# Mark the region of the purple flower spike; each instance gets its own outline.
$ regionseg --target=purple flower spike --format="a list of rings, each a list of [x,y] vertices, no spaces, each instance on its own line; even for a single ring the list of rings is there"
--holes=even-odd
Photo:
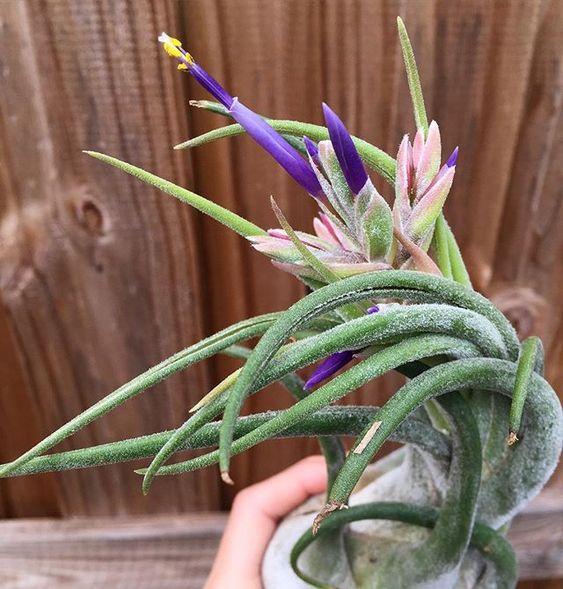
[[[454,167],[456,164],[458,157],[459,147],[456,147],[448,159],[445,165],[449,168]]]
[[[321,362],[307,381],[303,387],[307,391],[314,387],[317,384],[330,377],[352,360],[355,352],[351,351],[341,351],[333,354]]]
[[[220,85],[218,81],[214,78],[196,62],[193,62],[188,70],[195,80],[219,102],[228,109],[230,109],[233,103],[233,97]]]
[[[317,178],[307,161],[302,158],[298,151],[294,148],[262,118],[242,104],[225,90],[218,81],[214,78],[195,61],[191,55],[182,48],[180,41],[163,33],[158,37],[166,52],[180,62],[178,68],[189,72],[198,82],[205,89],[224,106],[228,109],[233,119],[237,121],[258,144],[262,147],[308,192],[316,198],[324,198],[324,194]]]
[[[316,198],[324,198],[324,194],[317,178],[310,166],[292,146],[280,135],[261,117],[246,107],[235,98],[229,110],[231,115],[261,147],[265,149],[309,194]]]
[[[321,161],[319,157],[319,150],[317,144],[308,137],[307,136],[303,136],[304,143],[307,153],[314,164],[317,168],[321,171],[322,167]]]
[[[303,139],[307,152],[311,158],[315,159],[318,155],[319,152],[318,147],[309,137],[303,135]]]
[[[368,314],[372,314],[376,313],[380,311],[380,307],[378,305],[374,305],[374,306],[368,308],[367,311]]]
[[[350,135],[342,121],[330,108],[326,103],[323,103],[323,111],[331,142],[343,173],[349,186],[353,193],[357,195],[365,185],[368,180],[368,177],[361,159]]]

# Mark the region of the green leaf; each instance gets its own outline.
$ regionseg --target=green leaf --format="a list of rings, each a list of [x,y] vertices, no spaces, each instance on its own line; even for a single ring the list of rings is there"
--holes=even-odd
[[[403,419],[428,399],[461,389],[480,389],[510,397],[513,393],[516,365],[512,362],[489,358],[471,358],[447,362],[429,369],[406,384],[387,402],[377,414],[377,419],[382,423],[361,453],[350,453],[333,486],[329,500],[342,504],[346,502],[364,468],[369,464],[388,436]],[[518,453],[518,459],[511,464],[510,474],[502,478],[501,500],[506,508],[499,511],[487,523],[496,527],[505,523],[523,502],[534,496],[548,480],[557,463],[561,448],[561,405],[555,393],[546,381],[534,373],[531,379],[531,389],[529,397],[529,416],[526,433],[521,442],[512,450]],[[532,468],[525,468],[531,456],[534,456]]]
[[[404,23],[400,17],[397,17],[398,32],[404,61],[413,108],[415,122],[417,129],[422,129],[426,138],[428,130],[428,122],[421,85],[420,79],[412,46]]]
[[[440,514],[439,510],[432,507],[386,501],[362,504],[348,509],[333,512],[321,525],[316,536],[309,529],[301,536],[292,549],[290,558],[292,568],[299,578],[315,587],[327,588],[325,584],[317,581],[303,572],[298,565],[299,558],[304,551],[319,538],[332,533],[354,522],[366,520],[380,519],[401,522],[408,524],[432,528],[436,523]],[[499,589],[512,589],[517,581],[517,560],[510,544],[500,533],[482,523],[476,522],[473,529],[470,541],[471,545],[479,550],[486,561],[493,565],[493,572],[487,565],[487,581],[491,581],[489,586]],[[397,583],[398,576],[391,576],[392,582]]]
[[[529,390],[531,378],[535,369],[538,355],[542,356],[543,347],[541,341],[538,337],[533,336],[526,339],[522,344],[520,356],[518,360],[514,389],[510,410],[509,424],[510,430],[508,440],[509,446],[518,441],[518,434],[520,429],[524,407]]]
[[[8,475],[12,477],[49,472],[71,470],[127,462],[155,456],[176,430],[167,430],[161,432],[99,445],[58,453],[48,454],[34,458]],[[324,443],[334,435],[341,436],[357,435],[363,430],[378,408],[369,406],[335,406],[326,408],[305,418],[296,426],[280,433],[276,438],[297,437],[318,437],[320,443]],[[416,418],[411,418],[398,430],[392,440],[397,442],[415,444],[439,459],[450,458],[450,448],[448,438],[436,432],[425,422]],[[216,421],[204,425],[181,444],[177,451],[205,448],[216,445],[218,441],[220,421]],[[269,411],[239,418],[235,430],[238,437],[246,434],[280,414],[280,411]]]
[[[286,410],[275,418],[246,435],[234,440],[230,448],[230,454],[238,454],[270,438],[278,433],[300,422],[305,415],[309,415],[330,404],[335,402],[378,376],[403,364],[417,360],[430,355],[444,354],[463,355],[467,354],[471,348],[468,344],[456,338],[435,335],[437,336],[419,336],[406,340],[377,352],[359,364],[349,369]],[[165,466],[157,472],[157,476],[176,474],[190,471],[217,463],[220,459],[220,451],[217,450],[187,461]],[[222,426],[226,423],[223,418]],[[146,471],[140,470],[141,475]]]
[[[176,452],[180,451],[185,446],[190,430],[190,419],[181,426],[175,430],[158,451],[155,457],[145,472],[143,477],[142,490],[145,495],[148,493],[154,477],[163,464]],[[343,462],[345,451],[340,439],[334,436],[323,436],[319,434],[318,442],[327,464],[329,487],[334,479],[338,470]],[[291,372],[280,378],[281,382],[288,391],[298,400],[304,398],[306,394],[303,388],[303,380],[296,374]],[[247,360],[251,352],[251,349],[241,346],[230,346],[224,353],[233,357]],[[236,432],[237,438],[247,432]],[[327,422],[332,423],[330,416],[328,416]],[[197,435],[203,428],[196,432]]]
[[[454,336],[460,332],[467,341],[465,351],[469,355],[502,353],[502,340],[488,320],[471,311],[443,305],[420,305],[403,307],[399,305],[394,309],[382,314],[364,315],[360,318],[336,326],[324,332],[285,346],[278,350],[273,362],[260,372],[260,377],[251,389],[250,394],[279,379],[289,388],[288,378],[294,378],[290,373],[332,353],[346,349],[361,349],[375,344],[388,345],[402,338],[410,337],[420,332],[430,332]],[[158,454],[145,473],[144,492],[148,490],[153,477],[161,466],[203,422],[201,414],[197,413],[179,427]],[[233,388],[212,400],[213,407],[208,409],[209,405],[202,406],[205,419],[211,419],[223,409]],[[305,396],[298,389],[292,388],[297,397]]]
[[[293,305],[268,332],[258,344],[242,371],[233,389],[226,406],[220,445],[222,455],[221,468],[225,473],[229,459],[229,448],[232,441],[232,430],[233,424],[253,383],[282,343],[304,322],[346,304],[377,297],[384,298],[381,291],[386,292],[388,298],[392,297],[387,290],[402,286],[410,292],[407,297],[399,295],[394,297],[410,300],[412,291],[418,288],[430,291],[435,299],[458,306],[464,306],[484,315],[498,328],[504,339],[510,358],[518,355],[519,343],[513,328],[502,314],[487,299],[446,279],[415,272],[393,270],[362,274],[344,279],[319,289]]]
[[[450,227],[444,219],[444,226],[447,238],[449,258],[452,272],[452,276],[455,281],[469,288],[472,288],[472,284],[455,237]]]
[[[28,451],[12,462],[0,467],[0,477],[5,476],[19,468],[33,458],[43,453],[92,422],[111,411],[129,399],[171,375],[195,363],[212,356],[235,343],[263,334],[280,314],[275,312],[242,321],[219,332],[179,352],[141,374],[108,395],[52,433]]]
[[[452,447],[456,449],[452,454],[447,484],[447,492],[442,502],[438,518],[427,540],[411,550],[407,556],[398,561],[392,557],[390,563],[394,573],[398,573],[406,586],[422,586],[444,578],[447,574],[460,566],[470,540],[477,508],[482,466],[481,444],[477,424],[468,404],[459,393],[454,392],[440,397],[441,405],[448,417],[452,439]],[[376,419],[384,419],[381,411],[377,414]]]
[[[445,224],[445,219],[442,214],[437,217],[433,238],[434,251],[438,267],[445,278],[453,279],[449,253],[449,244]]]
[[[87,154],[103,162],[113,166],[147,183],[180,200],[189,204],[201,212],[211,217],[244,237],[264,235],[266,231],[229,210],[209,200],[175,184],[142,169],[113,157],[93,151],[83,151]]]
[[[395,160],[385,152],[360,138],[352,137],[355,145],[364,162],[390,183],[394,185],[395,169]],[[327,127],[297,121],[268,119],[267,122],[278,132],[298,137],[306,136],[317,142],[323,140],[330,139]],[[196,147],[222,138],[244,134],[244,128],[238,124],[233,124],[213,130],[175,146],[174,149],[183,149]]]

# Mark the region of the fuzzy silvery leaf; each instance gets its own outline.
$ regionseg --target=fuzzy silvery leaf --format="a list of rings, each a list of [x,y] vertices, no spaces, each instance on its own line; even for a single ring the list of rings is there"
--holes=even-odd
[[[359,238],[367,259],[371,261],[385,258],[390,250],[393,238],[393,217],[392,212],[386,202],[369,179],[356,198],[354,210],[355,214],[355,223],[358,228]]]
[[[393,209],[394,222],[397,229],[402,231],[410,216],[411,210],[411,192],[413,188],[413,150],[409,140],[409,136],[405,135],[400,145],[397,157],[397,165],[395,185],[395,199]]]
[[[323,169],[332,187],[333,195],[327,194],[327,197],[334,208],[345,221],[352,225],[353,221],[350,213],[353,206],[354,196],[351,191],[341,168],[335,152],[333,146],[330,141],[321,141],[318,146],[319,148],[319,158],[322,164]]]
[[[434,183],[413,208],[407,227],[407,234],[416,242],[420,242],[432,229],[437,218],[441,212],[446,199],[450,191],[455,173],[455,167],[447,169],[441,177]]]
[[[439,128],[436,122],[432,121],[429,127],[427,138],[423,143],[419,153],[417,155],[415,179],[416,184],[417,198],[421,197],[430,185],[439,170],[441,161],[441,141]],[[422,137],[422,131],[419,130],[416,135]]]

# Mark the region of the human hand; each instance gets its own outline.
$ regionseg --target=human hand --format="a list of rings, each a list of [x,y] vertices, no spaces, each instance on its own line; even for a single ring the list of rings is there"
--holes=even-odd
[[[261,563],[269,541],[281,519],[311,496],[323,492],[327,485],[327,476],[325,462],[323,456],[312,456],[304,459],[273,477],[245,489],[236,495],[231,511],[211,572],[204,589],[261,589]]]

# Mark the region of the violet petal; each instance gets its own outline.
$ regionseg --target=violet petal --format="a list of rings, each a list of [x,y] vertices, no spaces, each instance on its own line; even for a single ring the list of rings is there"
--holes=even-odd
[[[324,198],[324,194],[317,178],[307,161],[301,157],[298,151],[294,148],[261,117],[234,98],[222,87],[220,83],[197,63],[180,46],[179,50],[185,55],[184,60],[180,59],[187,70],[198,82],[206,90],[228,109],[233,119],[237,121],[258,144],[262,147],[308,192],[316,198]]]
[[[457,162],[459,150],[459,147],[456,147],[453,151],[452,153],[447,160],[445,165],[450,168],[455,166]]]
[[[353,351],[343,351],[332,354],[319,364],[305,384],[304,389],[308,391],[317,384],[333,375],[344,366],[353,359],[354,353]]]
[[[344,124],[338,116],[323,102],[323,111],[331,142],[343,173],[350,188],[354,194],[358,194],[367,182],[368,178],[365,168],[351,137]]]
[[[317,178],[310,166],[301,156],[298,151],[294,148],[261,117],[245,106],[235,98],[230,109],[230,114],[260,146],[264,148],[308,193],[317,198],[324,198],[324,194]]]

